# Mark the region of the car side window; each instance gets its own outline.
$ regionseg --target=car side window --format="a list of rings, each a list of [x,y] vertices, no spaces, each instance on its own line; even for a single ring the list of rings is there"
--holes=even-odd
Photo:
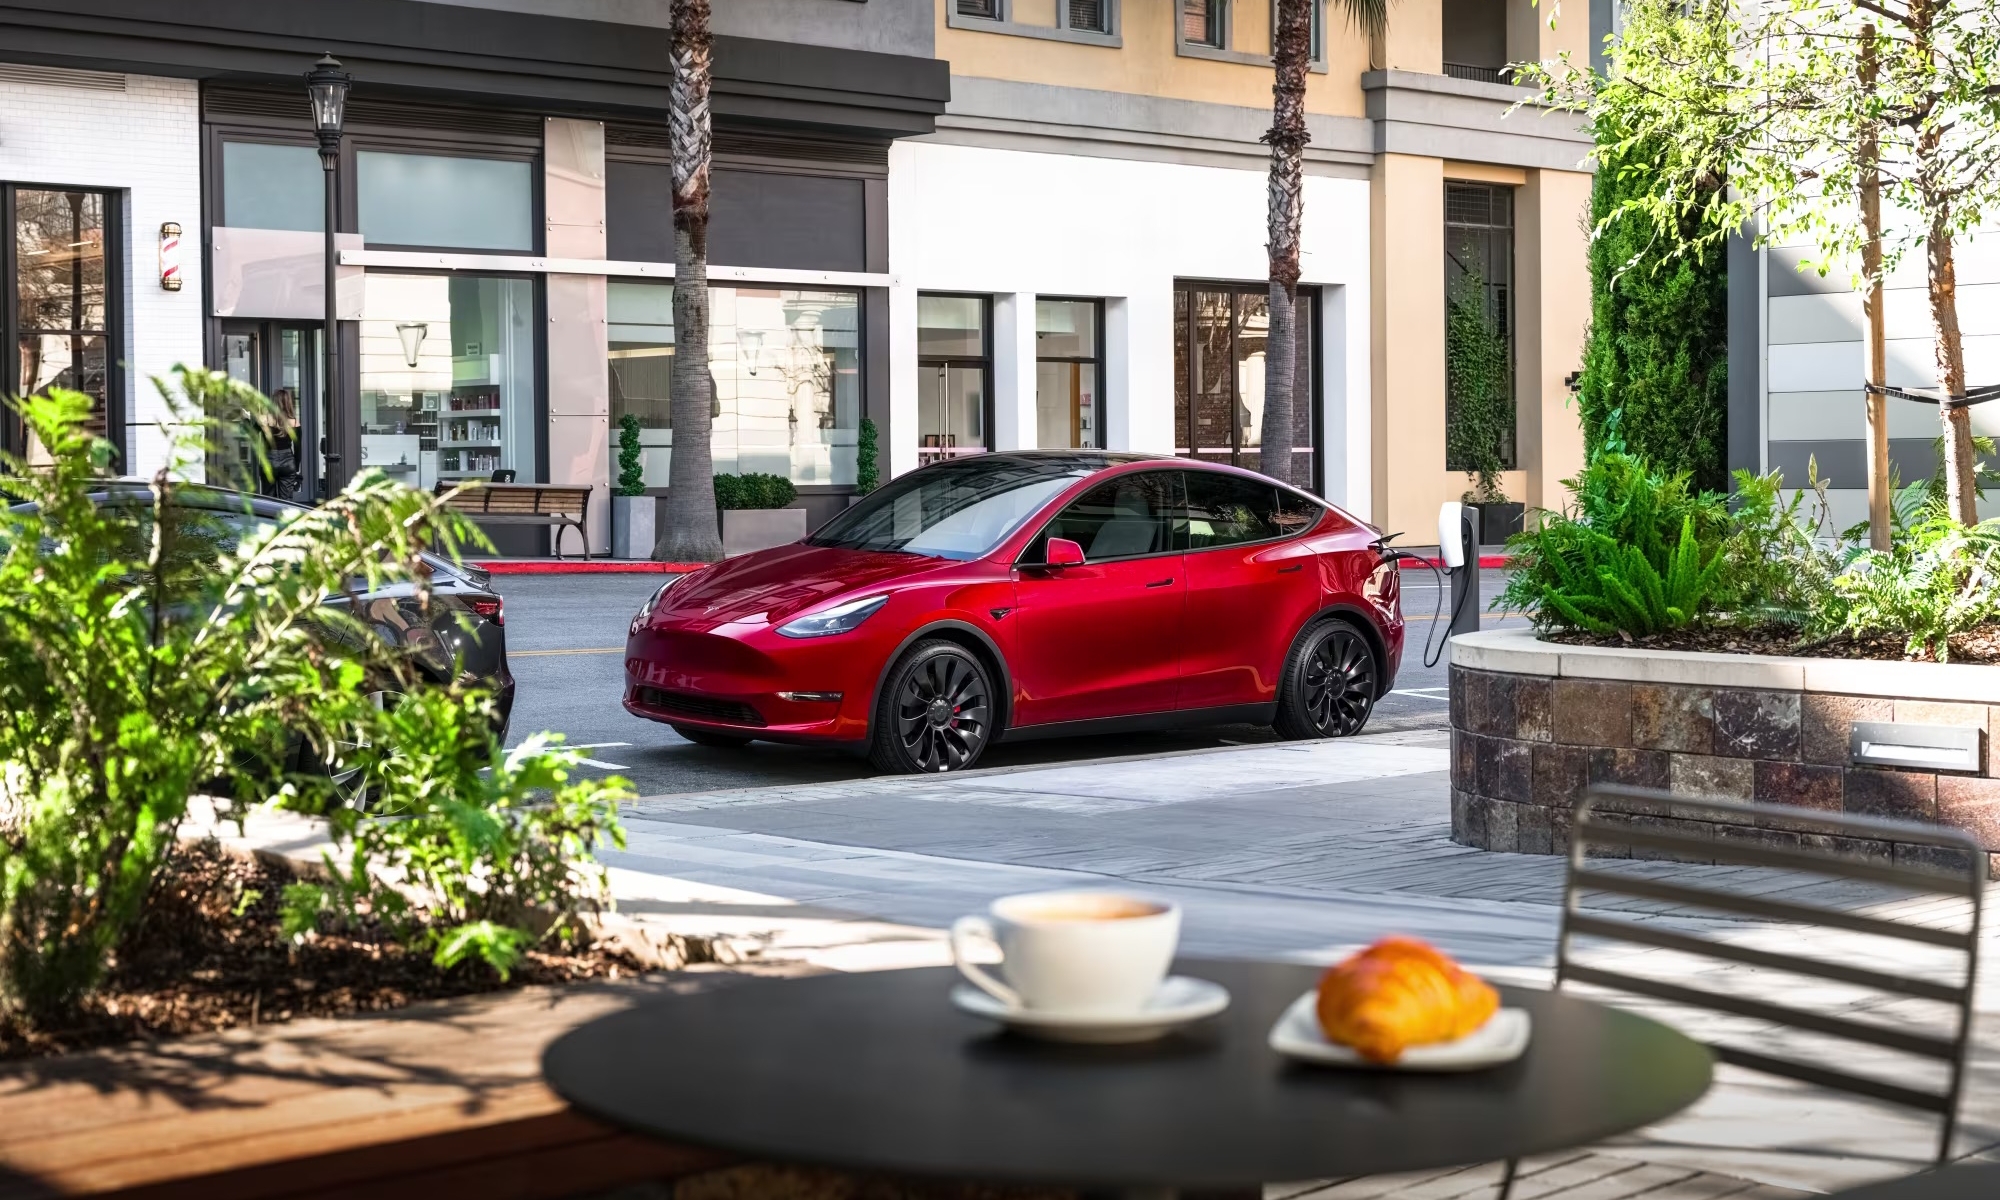
[[[1277,490],[1278,496],[1277,523],[1283,535],[1288,536],[1305,532],[1319,523],[1326,513],[1326,509],[1294,492],[1281,488]]]
[[[1176,518],[1180,510],[1179,471],[1148,471],[1118,477],[1091,489],[1058,513],[1023,553],[1022,563],[1046,562],[1046,541],[1051,537],[1069,539],[1082,547],[1086,562],[1099,562],[1169,552],[1179,549],[1175,536]]]
[[[1273,539],[1292,531],[1280,525],[1279,488],[1247,478],[1204,471],[1187,471],[1186,475],[1187,514],[1186,545],[1191,551]]]

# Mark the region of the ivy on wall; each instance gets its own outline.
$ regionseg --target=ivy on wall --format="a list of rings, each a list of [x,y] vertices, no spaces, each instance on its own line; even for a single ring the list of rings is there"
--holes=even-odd
[[[1703,257],[1672,256],[1639,221],[1630,216],[1597,228],[1627,197],[1645,192],[1653,186],[1646,153],[1636,148],[1614,158],[1607,148],[1611,141],[1600,135],[1600,162],[1592,188],[1590,262],[1592,309],[1578,398],[1587,452],[1593,455],[1610,439],[1622,439],[1625,448],[1664,475],[1687,471],[1698,488],[1725,492],[1729,484],[1726,454],[1727,382],[1727,289],[1723,252],[1718,246]]]
[[[1478,503],[1505,503],[1499,476],[1507,468],[1506,449],[1516,424],[1511,385],[1512,363],[1507,339],[1489,312],[1484,281],[1469,271],[1458,279],[1447,297],[1446,328],[1447,421],[1446,426],[1447,469],[1467,472],[1469,486],[1463,500]]]

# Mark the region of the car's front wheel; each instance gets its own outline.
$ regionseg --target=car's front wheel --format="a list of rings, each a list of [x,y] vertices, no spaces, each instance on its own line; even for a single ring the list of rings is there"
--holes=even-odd
[[[879,771],[902,773],[935,773],[967,769],[975,764],[992,737],[997,706],[989,673],[976,656],[957,643],[935,638],[918,643],[893,666],[883,683],[872,722],[870,761]]]
[[[1360,631],[1343,620],[1328,620],[1309,629],[1295,644],[1281,679],[1278,716],[1273,726],[1282,737],[1293,740],[1348,736],[1359,733],[1369,720],[1377,691],[1378,669],[1372,649]]]

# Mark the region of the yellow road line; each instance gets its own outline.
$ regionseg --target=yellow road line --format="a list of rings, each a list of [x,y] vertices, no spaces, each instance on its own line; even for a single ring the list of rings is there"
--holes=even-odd
[[[609,654],[623,654],[625,647],[608,647],[606,648],[559,649],[516,650],[509,652],[509,657],[546,656]]]

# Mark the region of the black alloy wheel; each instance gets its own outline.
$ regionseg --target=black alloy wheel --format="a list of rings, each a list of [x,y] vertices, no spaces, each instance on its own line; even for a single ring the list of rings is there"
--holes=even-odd
[[[1312,629],[1298,642],[1286,666],[1275,730],[1289,740],[1352,736],[1360,732],[1369,721],[1376,696],[1378,676],[1374,653],[1363,635],[1351,625],[1336,619]]]
[[[870,760],[880,770],[904,773],[939,773],[966,769],[976,762],[992,737],[994,700],[988,673],[976,657],[955,642],[936,640],[920,643],[889,673],[876,711]]]

